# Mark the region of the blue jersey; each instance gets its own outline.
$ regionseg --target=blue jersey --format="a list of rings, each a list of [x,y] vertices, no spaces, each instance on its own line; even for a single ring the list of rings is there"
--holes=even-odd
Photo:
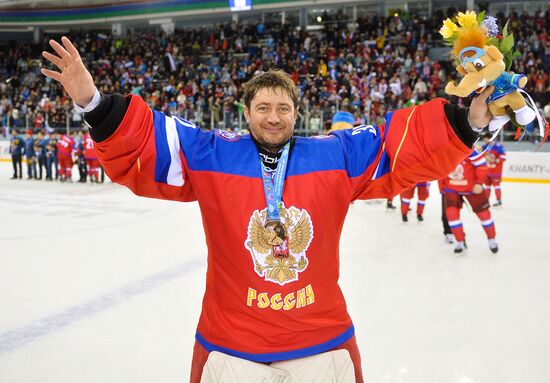
[[[12,136],[10,140],[10,154],[18,156],[23,154],[25,147],[25,143],[23,139],[20,136],[16,135],[17,136]]]
[[[45,157],[46,155],[46,147],[49,141],[48,139],[44,138],[40,139],[36,139],[35,142],[34,146],[35,152],[37,157]]]
[[[34,149],[35,143],[35,139],[32,137],[28,137],[30,138],[26,138],[25,143],[25,154],[27,158],[36,156],[35,147]]]
[[[494,92],[488,97],[487,102],[489,103],[505,96],[519,89],[519,80],[527,76],[520,74],[515,74],[512,72],[503,72],[498,78],[490,82],[488,85],[491,86],[491,85],[495,87]]]

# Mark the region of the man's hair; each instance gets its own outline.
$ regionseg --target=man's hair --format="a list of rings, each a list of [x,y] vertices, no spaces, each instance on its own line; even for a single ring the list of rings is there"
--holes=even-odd
[[[282,70],[269,70],[269,71],[260,73],[260,74],[254,77],[243,85],[244,95],[244,102],[247,108],[250,108],[251,102],[259,90],[265,88],[282,90],[289,96],[293,103],[296,109],[298,106],[298,92],[296,87],[290,76]]]

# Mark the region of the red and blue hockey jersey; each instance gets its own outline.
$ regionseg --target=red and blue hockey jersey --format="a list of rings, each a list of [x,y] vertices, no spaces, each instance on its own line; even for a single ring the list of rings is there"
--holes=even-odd
[[[485,156],[487,161],[488,173],[488,177],[494,178],[498,178],[502,177],[503,168],[503,164],[506,159],[506,153],[502,144],[498,142],[491,142],[491,143],[483,145],[482,150],[485,151]]]
[[[391,197],[419,182],[444,178],[472,151],[456,134],[444,112],[445,101],[437,99],[422,105],[390,113],[382,126],[363,126],[335,132],[329,136],[308,138],[296,137],[290,153],[283,193],[280,223],[267,222],[265,197],[258,149],[250,136],[241,136],[223,131],[203,131],[188,121],[153,111],[138,96],[127,96],[127,109],[116,131],[95,145],[96,152],[109,177],[115,182],[125,185],[137,195],[181,201],[199,201],[208,249],[208,266],[202,311],[196,334],[197,341],[209,351],[215,350],[254,361],[266,362],[298,358],[330,350],[352,337],[355,331],[339,286],[339,239],[350,200]]]
[[[92,138],[91,137],[89,132],[85,134],[84,141],[84,148],[83,153],[86,160],[97,160],[97,156],[94,149],[94,143]]]
[[[71,157],[73,153],[75,150],[75,142],[73,138],[65,134],[61,136],[61,137],[57,142],[57,148],[58,156],[60,156]]]
[[[440,191],[457,193],[463,195],[473,194],[472,190],[475,184],[483,185],[487,176],[487,164],[483,153],[478,150],[474,150],[469,157],[464,159],[448,176],[441,180]]]

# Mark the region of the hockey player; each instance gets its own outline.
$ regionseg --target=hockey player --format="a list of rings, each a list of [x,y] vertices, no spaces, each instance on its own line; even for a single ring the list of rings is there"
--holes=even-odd
[[[410,203],[415,193],[415,188],[417,191],[417,197],[418,199],[416,212],[418,221],[423,222],[423,213],[426,201],[429,196],[429,192],[430,182],[423,182],[417,184],[411,188],[407,189],[401,193],[401,208],[402,218],[403,222],[408,222],[408,212],[410,209]]]
[[[355,118],[350,112],[344,111],[340,111],[335,113],[332,119],[331,127],[327,133],[330,133],[339,130],[350,129],[354,127]]]
[[[63,134],[57,142],[57,154],[59,166],[59,173],[60,181],[65,181],[72,182],[72,169],[74,165],[73,157],[73,153],[75,149],[75,143],[74,138],[75,132],[71,131],[69,135]]]
[[[96,154],[94,150],[94,144],[89,132],[86,132],[84,139],[84,155],[88,169],[88,174],[92,183],[99,183],[99,163]]]
[[[443,229],[443,233],[445,238],[445,242],[449,244],[453,244],[454,242],[454,237],[453,235],[447,218],[446,211],[445,194],[443,190],[442,182],[438,182],[439,194],[440,192],[441,198],[441,217]]]
[[[506,159],[506,153],[502,144],[496,141],[490,142],[491,134],[484,134],[483,139],[484,144],[481,149],[485,152],[485,156],[488,168],[488,174],[485,183],[486,187],[485,188],[488,200],[489,198],[490,200],[491,188],[494,188],[495,194],[497,201],[493,206],[501,206],[502,204],[501,182],[503,169],[503,164]]]
[[[279,71],[262,72],[244,85],[244,115],[252,134],[245,136],[219,130],[203,131],[191,122],[153,110],[137,95],[99,94],[77,51],[68,38],[62,37],[63,46],[52,40],[50,44],[57,54],[43,53],[60,71],[42,69],[42,73],[60,82],[90,125],[97,155],[111,181],[127,186],[137,195],[179,201],[199,201],[208,244],[208,266],[202,312],[197,329],[190,382],[200,382],[203,371],[207,380],[215,367],[230,359],[252,365],[251,370],[270,368],[301,358],[328,357],[319,366],[337,369],[342,363],[353,363],[356,382],[363,382],[359,352],[354,335],[355,331],[339,286],[339,238],[349,204],[355,199],[389,198],[425,179],[441,179],[470,153],[477,136],[472,127],[486,127],[491,117],[485,101],[492,91],[486,91],[472,101],[469,111],[454,106],[441,99],[388,114],[384,124],[337,131],[328,136],[306,138],[293,136],[299,101],[297,89],[289,76]],[[239,375],[240,383],[262,380],[253,378]],[[347,362],[338,361],[337,355],[345,355]]]
[[[477,215],[481,222],[488,239],[490,251],[494,253],[498,253],[498,245],[496,239],[496,234],[495,225],[490,213],[488,200],[483,188],[483,183],[487,175],[487,168],[485,159],[482,153],[476,150],[469,157],[465,159],[445,178],[440,181],[445,195],[446,215],[452,232],[456,240],[456,246],[454,252],[458,254],[462,253],[466,248],[465,234],[460,216],[460,209],[462,208],[464,199],[467,199],[472,208],[473,212]]]

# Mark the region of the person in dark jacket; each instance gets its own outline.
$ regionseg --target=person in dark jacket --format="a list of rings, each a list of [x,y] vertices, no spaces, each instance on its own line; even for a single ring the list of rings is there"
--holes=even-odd
[[[10,145],[10,152],[12,159],[12,161],[14,172],[12,179],[22,178],[22,158],[24,151],[24,140],[17,134],[17,130],[13,129],[11,134]]]
[[[85,183],[87,178],[87,166],[86,159],[84,155],[84,134],[82,131],[78,133],[77,142],[75,146],[76,148],[76,155],[79,174],[79,183]]]
[[[53,133],[46,146],[46,163],[47,175],[46,180],[53,180],[53,171],[51,170],[55,170],[55,180],[58,180],[58,168],[57,149],[58,133]],[[53,165],[53,169],[52,168]]]
[[[35,139],[32,134],[32,130],[28,130],[26,135],[25,144],[25,155],[27,163],[27,168],[28,180],[30,179],[37,178],[36,166],[36,162]]]
[[[45,177],[47,178],[46,155],[46,148],[48,141],[44,136],[43,132],[39,132],[35,141],[34,147],[35,149],[38,166],[38,179],[42,180],[43,176],[43,167],[46,171],[44,172],[46,173]]]

